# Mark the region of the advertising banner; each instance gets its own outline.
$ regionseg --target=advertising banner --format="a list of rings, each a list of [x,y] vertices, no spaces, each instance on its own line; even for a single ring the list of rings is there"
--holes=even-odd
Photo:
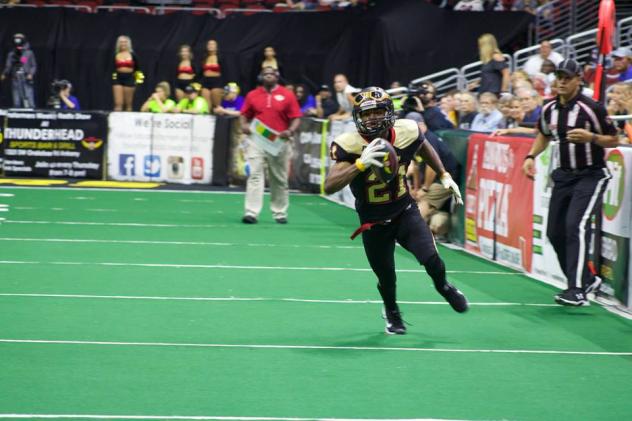
[[[212,155],[215,120],[213,116],[199,116],[179,114],[124,113],[116,112],[109,115],[110,135],[110,144],[108,150],[108,176],[116,180],[143,181],[163,181],[187,184],[196,183],[210,183],[212,176]]]
[[[533,240],[532,273],[548,279],[552,279],[561,282],[566,286],[566,279],[561,269],[555,252],[546,235],[549,206],[553,184],[550,178],[551,168],[554,151],[557,145],[550,142],[548,148],[540,154],[536,159],[536,174],[533,183],[534,187],[533,194]]]
[[[5,176],[82,178],[97,179],[103,178],[103,165],[104,151],[107,134],[107,121],[105,113],[96,112],[77,112],[38,110],[21,110],[13,109],[6,112],[5,125],[3,133],[4,157],[3,167]]]
[[[334,121],[330,123],[330,131],[327,140],[327,151],[329,151],[329,147],[336,137],[344,133],[356,131],[355,123],[351,120],[347,120],[345,121]],[[340,203],[352,208],[355,208],[355,199],[349,186],[346,186],[345,188],[331,195],[325,196],[329,199]],[[327,174],[330,164],[329,152],[326,153],[327,158],[323,164],[325,167],[323,172]]]
[[[532,233],[531,221],[533,206],[533,183],[522,174],[522,158],[527,155],[533,140],[528,138],[508,137],[494,137],[484,134],[475,134],[470,137],[468,152],[468,160],[466,181],[465,222],[466,249],[470,250],[513,267],[531,271]]]
[[[608,149],[606,157],[606,164],[612,176],[607,186],[603,199],[603,208],[601,250],[602,257],[600,271],[602,277],[606,283],[605,292],[610,293],[628,306],[632,304],[629,300],[629,285],[630,279],[628,275],[629,268],[630,242],[632,235],[632,187],[632,147],[621,147],[614,149]],[[608,291],[608,286],[612,289]]]
[[[290,180],[290,188],[298,189],[304,192],[320,193],[321,175],[321,146],[323,139],[323,131],[328,129],[328,121],[307,118],[303,118],[293,141]]]

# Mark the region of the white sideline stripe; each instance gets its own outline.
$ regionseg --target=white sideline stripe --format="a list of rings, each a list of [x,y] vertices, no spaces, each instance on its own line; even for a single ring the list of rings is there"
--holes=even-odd
[[[0,197],[12,197],[16,196],[14,194],[6,193],[0,193]]]
[[[466,421],[464,420],[430,419],[426,418],[404,419],[380,419],[338,418],[314,418],[292,417],[250,417],[228,416],[191,416],[171,415],[167,416],[137,415],[112,415],[76,414],[0,414],[0,419],[107,419],[140,420],[202,420],[233,421],[333,421]]]
[[[0,241],[17,241],[40,242],[57,242],[80,243],[95,243],[128,244],[145,244],[168,245],[184,245],[233,246],[237,247],[241,246],[258,247],[277,247],[300,248],[341,249],[363,249],[363,246],[341,246],[319,245],[278,244],[252,243],[238,244],[240,243],[212,242],[174,241],[158,241],[136,240],[112,240],[90,239],[74,239],[46,238],[26,238],[4,237],[0,237]]]
[[[83,265],[135,267],[152,267],[177,268],[225,269],[265,270],[286,270],[309,271],[340,271],[363,272],[372,272],[371,268],[355,268],[333,267],[295,267],[273,266],[259,266],[225,265],[182,264],[134,263],[112,262],[74,262],[54,261],[50,262],[34,261],[23,261],[1,260],[0,264],[51,265]],[[445,273],[458,274],[474,274],[497,275],[522,275],[522,273],[518,273],[490,271],[468,271],[452,270]],[[426,273],[425,270],[415,269],[397,269],[396,272],[403,273]]]
[[[4,223],[25,224],[33,224],[46,225],[50,224],[57,225],[78,225],[101,226],[116,226],[139,227],[149,227],[172,228],[209,228],[228,227],[230,225],[222,224],[156,224],[136,223],[114,222],[97,222],[63,221],[41,221],[19,220],[8,220]],[[230,226],[232,228],[239,226],[235,224]]]
[[[92,299],[142,300],[180,301],[258,301],[314,303],[339,304],[382,304],[382,300],[357,300],[347,299],[343,300],[321,299],[283,298],[255,297],[185,297],[151,296],[126,296],[104,295],[74,294],[50,294],[28,293],[0,293],[0,297],[36,297],[65,298]],[[469,306],[488,306],[492,307],[515,306],[550,307],[558,307],[557,304],[523,303],[507,302],[480,302],[474,303],[470,302]],[[401,304],[414,305],[449,305],[444,301],[397,301]]]
[[[117,346],[162,347],[216,348],[261,349],[297,349],[320,350],[361,351],[394,351],[417,352],[448,353],[477,353],[500,354],[523,354],[576,355],[605,356],[632,356],[632,352],[588,351],[542,350],[510,349],[474,349],[440,348],[397,347],[343,346],[309,345],[259,344],[225,344],[203,343],[180,343],[158,342],[134,342],[100,341],[54,340],[24,339],[6,339],[0,339],[0,343],[27,344],[50,344],[73,345],[94,345]]]

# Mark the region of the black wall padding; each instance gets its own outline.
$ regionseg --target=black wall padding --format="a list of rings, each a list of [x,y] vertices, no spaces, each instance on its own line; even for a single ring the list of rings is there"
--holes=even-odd
[[[121,12],[89,14],[67,9],[0,8],[0,57],[2,65],[11,46],[12,34],[19,32],[26,34],[35,52],[39,66],[36,83],[37,103],[43,107],[49,94],[49,85],[54,78],[65,78],[71,81],[84,109],[112,109],[111,78],[115,40],[121,34],[129,35],[146,77],[145,83],[138,88],[135,100],[135,110],[147,99],[158,81],[175,79],[176,53],[179,45],[185,43],[193,45],[198,66],[207,40],[215,39],[219,42],[223,72],[226,81],[237,81],[245,91],[254,85],[264,46],[275,46],[286,79],[296,82],[331,83],[334,73],[346,73],[353,86],[385,85],[396,79],[405,83],[414,78],[450,67],[458,67],[477,60],[477,37],[486,32],[494,33],[502,47],[524,38],[532,16],[522,12],[454,12],[444,10],[420,0],[382,0],[368,12],[286,13],[264,13],[247,16],[234,14],[220,20],[209,16],[196,16],[183,12],[160,16]],[[10,83],[3,82],[0,106],[10,105]]]

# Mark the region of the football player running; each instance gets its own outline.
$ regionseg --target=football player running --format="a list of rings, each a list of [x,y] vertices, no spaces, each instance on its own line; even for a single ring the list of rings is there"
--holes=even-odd
[[[386,334],[406,334],[406,329],[396,299],[396,277],[394,254],[396,242],[413,254],[433,280],[435,288],[459,314],[468,310],[468,303],[464,295],[446,280],[445,265],[439,255],[431,232],[409,192],[405,177],[406,169],[417,152],[440,177],[442,184],[453,192],[453,199],[459,204],[463,204],[458,186],[444,168],[436,152],[424,137],[415,121],[406,119],[396,119],[391,98],[381,87],[369,87],[354,95],[353,118],[358,132],[342,134],[335,139],[330,148],[331,158],[334,162],[325,181],[325,192],[332,195],[350,183],[361,225],[351,238],[361,233],[365,252],[371,267],[378,279],[377,288],[384,302],[383,315],[386,322]],[[386,139],[394,147],[399,159],[398,173],[388,182],[383,182],[370,167],[382,167],[385,153],[377,144],[377,139]]]

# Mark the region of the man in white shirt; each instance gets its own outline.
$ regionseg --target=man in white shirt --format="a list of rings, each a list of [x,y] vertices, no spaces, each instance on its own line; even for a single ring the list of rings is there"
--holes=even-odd
[[[550,60],[557,66],[564,58],[562,55],[554,51],[553,50],[550,41],[543,41],[540,45],[539,54],[534,55],[528,58],[523,67],[523,68],[527,74],[532,75],[541,72],[541,67],[544,60],[546,59]]]
[[[330,116],[330,120],[346,120],[351,118],[351,112],[353,108],[353,101],[352,94],[359,90],[350,85],[347,78],[344,74],[337,74],[334,78],[334,88],[336,95],[336,100],[339,105],[339,110]]]

